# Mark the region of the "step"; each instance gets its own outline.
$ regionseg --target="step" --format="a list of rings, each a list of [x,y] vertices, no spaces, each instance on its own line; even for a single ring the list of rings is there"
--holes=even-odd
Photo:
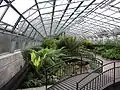
[[[47,89],[50,90],[75,90],[76,88],[76,82],[78,82],[79,81],[87,75],[89,74],[81,74],[83,75],[78,75],[70,78],[53,86]],[[94,73],[90,75],[91,76],[87,78],[83,81],[81,86],[84,85],[98,75],[97,73]]]

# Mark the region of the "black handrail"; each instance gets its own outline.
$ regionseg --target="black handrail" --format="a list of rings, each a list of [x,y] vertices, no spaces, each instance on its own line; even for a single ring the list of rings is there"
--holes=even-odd
[[[56,65],[53,65],[54,66],[48,67],[47,69],[45,69],[45,78],[46,78],[46,83],[45,82],[46,90],[47,90],[47,87],[48,87],[48,79],[52,77],[52,75],[54,75],[54,73],[53,72],[50,72],[50,69],[53,69],[55,67],[59,66],[59,69],[60,69],[60,77],[61,77],[60,80],[61,81],[61,78],[62,78],[62,80],[66,79],[66,78],[71,77],[74,74],[74,75],[78,75],[76,72],[76,71],[75,71],[76,69],[75,69],[75,65],[77,65],[77,63],[76,62],[73,63],[73,62],[72,63],[67,63],[67,66],[63,65],[63,62],[58,63]],[[85,71],[83,72],[82,68],[83,69],[83,66],[79,66],[79,68],[78,68],[80,71],[79,72],[80,74],[85,73]],[[103,65],[103,61],[97,58],[95,58],[96,61],[99,62],[98,64]],[[69,58],[69,60],[65,60],[65,62],[70,62],[72,60],[72,58]],[[67,68],[67,72],[63,72],[63,70],[65,70]],[[78,60],[82,62],[83,60],[82,60],[82,57],[80,57],[81,58],[81,60]],[[68,73],[69,75],[65,75],[66,73]],[[59,75],[58,76],[56,75],[57,77],[59,77]],[[52,78],[52,81],[53,81],[53,78]],[[73,70],[73,72],[71,72]],[[69,70],[69,69],[71,69]],[[71,71],[69,72],[69,71]],[[51,75],[51,77],[50,76]],[[62,77],[63,76],[63,78]],[[66,77],[66,76],[68,76]],[[63,79],[63,78],[65,78]],[[56,84],[56,82],[55,83]],[[91,60],[92,61],[92,60]],[[62,71],[61,71],[62,70]],[[59,82],[59,81],[58,81]],[[54,84],[54,83],[53,84]]]
[[[48,77],[50,74],[49,74],[49,70],[55,67],[58,66],[60,70],[60,74],[61,76],[64,76],[63,73],[61,72],[61,70],[65,69],[63,67],[65,67],[65,65],[62,64],[65,62],[66,63],[66,62],[69,62],[73,60],[70,57],[69,60],[65,60],[64,62],[61,62],[47,68],[47,69],[45,69],[45,77],[46,77],[46,90],[47,90],[47,86],[48,86]],[[68,69],[72,68],[73,69],[73,72],[71,72],[71,74],[68,75],[71,76],[72,73],[74,73],[74,69],[76,68],[73,66],[77,64],[74,62],[74,63],[69,63],[69,64],[67,64],[67,67],[70,67]],[[80,60],[82,62],[82,60]],[[67,70],[70,71],[70,70]],[[81,73],[82,73],[82,70]],[[73,65],[73,64],[75,64]],[[68,66],[69,65],[69,66]],[[71,70],[72,71],[72,70]],[[52,73],[52,72],[51,72]],[[62,75],[61,75],[62,74]]]
[[[114,78],[113,81],[114,79],[113,83],[115,83],[115,68],[118,68],[116,67],[115,67],[115,63],[117,62],[112,62],[105,64],[98,68],[93,71],[86,76],[76,83],[76,90],[83,90],[81,89],[85,88],[85,86],[89,87],[87,85],[91,82],[95,80],[93,79],[95,79],[101,75],[102,75],[106,72],[112,69],[114,70],[113,77]],[[104,68],[106,66],[111,64],[114,64],[113,68],[110,68],[103,72],[98,75],[91,80],[87,83],[84,85],[79,89],[79,84],[88,77],[96,71],[100,69],[100,68]]]
[[[80,88],[80,90],[90,83],[91,82],[101,75],[102,75],[108,71],[112,70],[113,69],[115,68],[110,68],[112,69],[109,69],[101,73],[88,82],[83,86]]]

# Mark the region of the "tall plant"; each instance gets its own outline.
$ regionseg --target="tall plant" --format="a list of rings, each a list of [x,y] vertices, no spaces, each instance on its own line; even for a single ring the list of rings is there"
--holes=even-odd
[[[75,38],[77,37],[66,36],[64,37],[62,37],[61,36],[60,41],[58,45],[59,48],[64,47],[63,51],[65,52],[63,53],[70,55],[74,55],[78,54],[80,47],[80,42]]]
[[[48,38],[44,40],[41,46],[44,48],[48,48],[48,49],[52,48],[53,49],[57,49],[57,44],[59,41],[59,40],[52,38]]]
[[[52,49],[44,48],[46,49],[42,49],[39,51],[32,50],[31,53],[31,61],[30,62],[32,65],[36,70],[40,70],[40,68],[46,68],[56,64],[57,63],[62,61],[61,57],[66,55],[62,53],[61,54],[61,49],[59,49],[55,50],[51,48]]]

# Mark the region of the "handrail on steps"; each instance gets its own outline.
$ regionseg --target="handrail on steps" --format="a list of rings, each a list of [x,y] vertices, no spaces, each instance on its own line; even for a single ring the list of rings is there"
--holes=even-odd
[[[53,65],[53,66],[49,67],[45,71],[46,84],[45,85],[46,85],[46,90],[47,90],[47,86],[48,86],[48,75],[50,74],[48,72],[52,68],[56,67],[55,67],[60,65],[60,68],[63,65],[63,62],[59,62],[59,63],[57,63],[56,65]],[[101,59],[95,58],[95,63],[97,63],[98,65],[100,65],[100,66],[103,65],[103,61]],[[68,60],[65,60],[65,62],[71,61],[71,59]],[[73,67],[73,71],[75,69],[74,66],[72,66]],[[84,61],[84,60],[82,60],[82,58],[81,58],[81,61]],[[81,71],[81,74],[82,74],[82,71]],[[69,68],[69,65],[68,65]],[[62,68],[62,69],[64,69]],[[61,64],[62,64],[62,65]],[[81,67],[82,68],[82,67]],[[82,69],[81,69],[82,70]],[[102,70],[102,69],[101,69]],[[69,71],[69,70],[68,70]],[[71,76],[71,75],[70,75]]]
[[[114,74],[113,72],[114,76],[113,79],[114,77],[114,84],[115,82],[115,68],[117,68],[115,65],[116,62],[114,61],[106,64],[105,64],[98,68],[94,70],[87,75],[79,81],[77,82],[76,83],[76,90],[77,90],[81,90],[81,88],[79,89],[79,85],[83,80],[84,82],[84,78],[85,79],[98,70],[105,67],[105,66],[109,65],[113,63],[114,64],[113,68],[114,70]],[[101,73],[103,73],[110,70],[112,68],[109,68],[105,71]],[[82,86],[83,87],[93,80],[93,79],[86,84]],[[97,77],[100,75],[101,75],[100,73]],[[120,61],[116,61],[119,62],[120,62]],[[96,77],[95,76],[95,78],[96,78]]]

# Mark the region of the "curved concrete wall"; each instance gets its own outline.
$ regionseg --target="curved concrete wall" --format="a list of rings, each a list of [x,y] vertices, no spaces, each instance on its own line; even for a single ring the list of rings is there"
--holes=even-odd
[[[6,84],[17,72],[22,68],[20,67],[23,67],[25,62],[22,56],[21,51],[17,51],[17,52],[7,54],[0,56],[0,88]]]

